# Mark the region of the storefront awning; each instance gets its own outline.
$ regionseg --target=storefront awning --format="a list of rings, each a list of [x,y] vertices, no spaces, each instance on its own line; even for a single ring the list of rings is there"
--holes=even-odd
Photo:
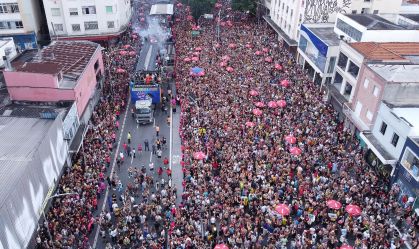
[[[389,153],[387,151],[374,136],[371,132],[361,132],[360,135],[361,139],[366,143],[369,149],[371,149],[384,165],[392,165],[396,164],[397,160]]]
[[[282,37],[287,44],[291,47],[292,46],[296,46],[298,45],[297,41],[296,41],[292,39],[276,24],[268,15],[263,16],[263,17],[268,24],[276,31],[278,35]]]

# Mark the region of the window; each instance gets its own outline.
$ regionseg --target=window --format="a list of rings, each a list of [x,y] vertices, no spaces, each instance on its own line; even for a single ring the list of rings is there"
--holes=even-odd
[[[72,30],[75,31],[75,32],[80,31],[80,24],[72,24]]]
[[[1,4],[0,5],[0,13],[8,13],[7,4],[3,3]]]
[[[344,54],[342,52],[339,54],[338,65],[344,72],[346,70],[347,60],[348,62],[348,57]]]
[[[51,15],[54,16],[60,16],[61,15],[60,10],[60,8],[51,8]]]
[[[363,84],[364,88],[367,88],[369,84],[369,81],[366,77]]]
[[[383,121],[381,125],[380,132],[381,134],[385,135],[386,130],[387,128],[387,124],[384,122]]]
[[[63,24],[54,24],[54,30],[57,31],[63,31]]]
[[[106,6],[106,13],[113,13],[113,7],[111,6]]]
[[[19,12],[19,7],[17,3],[1,3],[0,6],[0,13],[19,13],[20,11]]]
[[[359,67],[351,61],[350,60],[348,71],[354,78],[357,78],[359,70]]]
[[[94,69],[97,70],[99,67],[99,60],[97,60],[94,65]]]
[[[115,28],[114,21],[108,21],[107,24],[108,28],[111,29]]]
[[[70,8],[69,11],[70,16],[78,16],[78,9],[76,8]]]
[[[394,133],[392,138],[391,143],[394,147],[396,147],[399,139],[399,136],[395,133]]]
[[[82,11],[84,15],[95,14],[96,14],[96,7],[94,6],[84,6],[86,7],[82,7]]]
[[[94,30],[98,29],[98,22],[96,21],[92,21],[88,22],[84,22],[85,31],[86,30]]]
[[[344,95],[348,95],[347,96],[351,95],[352,89],[353,88],[351,84],[347,83],[346,83],[344,91]]]
[[[335,74],[334,83],[337,84],[341,84],[343,82],[343,78],[337,71]]]
[[[366,113],[366,118],[371,121],[373,117],[373,115],[368,109]]]
[[[22,21],[16,21],[14,22],[15,24],[16,29],[22,29],[23,28],[23,24]]]
[[[361,13],[362,14],[368,14],[369,12],[369,8],[362,8]]]
[[[373,95],[376,97],[378,97],[379,93],[379,88],[376,86],[374,86],[373,91]]]
[[[352,14],[357,14],[357,10],[352,10]]]
[[[406,148],[404,154],[402,158],[401,163],[405,168],[411,171],[412,171],[414,177],[418,177],[419,175],[419,158],[408,148]]]
[[[379,12],[379,10],[375,10],[374,9],[373,14],[378,14]]]
[[[19,13],[20,11],[19,12],[19,7],[17,3],[11,3],[13,4],[9,4],[11,12],[12,13]]]
[[[327,73],[333,73],[336,61],[336,57],[332,56],[334,57],[331,57],[329,63]]]
[[[357,41],[360,41],[362,36],[362,32],[361,32],[345,22],[338,18],[336,22],[336,27],[346,34],[350,37]]]

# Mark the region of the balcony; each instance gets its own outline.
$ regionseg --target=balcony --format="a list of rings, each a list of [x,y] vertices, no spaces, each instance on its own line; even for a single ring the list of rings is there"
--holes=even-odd
[[[350,103],[346,102],[345,102],[343,106],[343,112],[348,119],[356,126],[358,130],[363,131],[369,130],[372,128],[372,124],[371,123],[367,124],[365,124],[363,120],[361,120],[359,116],[357,116],[351,108],[350,105]]]

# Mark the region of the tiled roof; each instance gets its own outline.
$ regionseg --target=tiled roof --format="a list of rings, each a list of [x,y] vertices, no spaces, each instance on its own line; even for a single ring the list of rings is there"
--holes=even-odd
[[[408,62],[410,60],[403,56],[419,56],[419,43],[397,42],[380,43],[372,42],[359,42],[355,43],[350,43],[349,45],[362,54],[365,58],[369,60],[388,61],[404,61]]]
[[[81,75],[91,58],[99,47],[99,45],[95,43],[87,41],[56,41],[38,52],[33,58],[33,59],[25,63],[17,63],[13,65],[16,71],[51,74],[56,74],[62,71],[63,75],[76,79]]]

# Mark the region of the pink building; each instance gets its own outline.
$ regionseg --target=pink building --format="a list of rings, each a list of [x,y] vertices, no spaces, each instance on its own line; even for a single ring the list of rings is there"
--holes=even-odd
[[[78,116],[85,121],[89,119],[92,110],[99,97],[99,94],[104,76],[104,69],[101,48],[98,44],[86,41],[55,41],[45,48],[41,50],[34,56],[23,62],[22,61],[14,62],[4,72],[5,80],[11,100],[16,101],[51,102],[65,101],[72,100],[76,102]]]

